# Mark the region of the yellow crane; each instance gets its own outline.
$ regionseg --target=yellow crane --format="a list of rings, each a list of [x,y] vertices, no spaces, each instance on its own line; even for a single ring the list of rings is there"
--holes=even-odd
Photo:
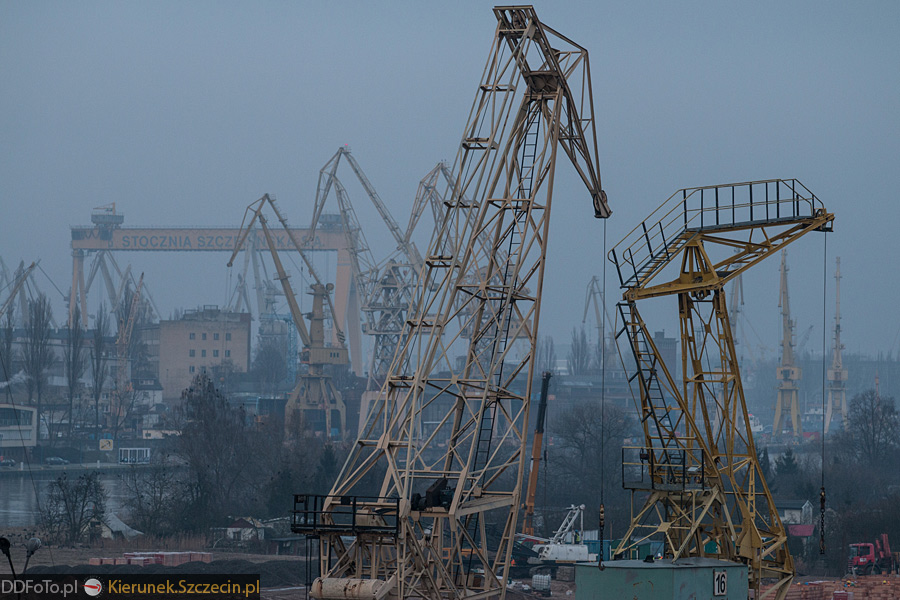
[[[629,360],[624,360],[640,415],[645,445],[623,448],[623,484],[647,499],[638,509],[614,554],[621,555],[649,539],[662,540],[664,558],[710,557],[747,564],[753,597],[785,598],[794,574],[793,560],[787,546],[787,534],[757,460],[726,301],[725,286],[748,269],[812,231],[831,231],[834,217],[814,194],[794,179],[759,181],[679,190],[611,250],[609,258],[616,265],[624,297],[617,307],[621,324],[616,338],[626,338]],[[676,298],[680,324],[681,365],[666,365],[637,306],[647,298]],[[774,579],[775,585],[760,596],[762,579]]]
[[[343,343],[343,337],[336,319],[334,323],[340,341],[338,346],[326,345],[324,325],[326,317],[325,306],[329,307],[327,315],[335,315],[331,300],[332,284],[323,284],[311,263],[292,234],[286,220],[271,197],[267,194],[246,208],[239,236],[228,264],[230,268],[256,222],[259,224],[276,269],[276,278],[281,284],[295,326],[302,341],[301,362],[308,365],[308,370],[301,374],[288,399],[285,409],[285,432],[290,437],[300,424],[300,419],[311,411],[323,414],[326,437],[333,435],[335,414],[338,420],[337,429],[342,436],[346,426],[346,408],[340,393],[336,388],[326,366],[346,366],[349,361],[348,352]],[[296,250],[300,253],[314,282],[310,285],[313,298],[313,309],[305,316],[310,320],[308,328],[279,255],[279,248],[268,225],[268,220],[262,212],[267,205],[274,212],[293,242]]]
[[[800,366],[796,364],[794,338],[795,322],[791,317],[787,276],[786,251],[782,251],[782,256],[780,274],[780,295],[779,304],[782,316],[782,350],[781,363],[776,369],[776,373],[779,383],[772,434],[776,438],[781,437],[789,416],[793,431],[794,438],[799,438],[802,434],[801,414],[799,404],[799,383],[802,373]]]
[[[836,286],[836,299],[834,337],[832,363],[827,372],[828,386],[828,399],[826,407],[824,430],[827,434],[836,411],[842,419],[842,424],[846,427],[848,412],[845,386],[848,376],[848,370],[843,366],[842,357],[843,345],[841,341],[840,304],[840,281],[841,277],[840,266],[840,257],[837,257],[835,274]]]

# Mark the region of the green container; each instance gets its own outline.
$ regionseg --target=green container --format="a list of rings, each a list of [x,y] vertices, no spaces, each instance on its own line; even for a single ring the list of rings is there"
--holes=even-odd
[[[576,585],[575,600],[649,600],[672,599],[747,600],[748,594],[748,568],[743,564],[706,558],[687,558],[674,562],[664,559],[649,563],[642,560],[623,560],[604,562],[602,571],[594,564],[583,563],[576,565],[575,572]]]

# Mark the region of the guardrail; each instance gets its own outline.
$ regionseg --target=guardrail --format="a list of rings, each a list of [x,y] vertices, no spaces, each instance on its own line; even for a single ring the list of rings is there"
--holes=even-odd
[[[292,513],[291,532],[317,536],[322,533],[337,533],[345,535],[355,535],[367,533],[397,535],[399,531],[399,513],[400,499],[369,496],[343,496],[295,494]]]
[[[627,288],[640,285],[668,262],[678,250],[696,233],[782,223],[788,223],[815,216],[819,210],[824,210],[824,205],[812,192],[796,179],[773,179],[758,181],[682,189],[677,191],[621,240],[609,253],[608,257],[616,266],[621,286]]]
[[[631,446],[622,447],[622,474],[623,488],[627,489],[648,491],[657,490],[678,491],[706,489],[705,462],[703,453],[698,449],[691,450],[683,449],[666,449]]]

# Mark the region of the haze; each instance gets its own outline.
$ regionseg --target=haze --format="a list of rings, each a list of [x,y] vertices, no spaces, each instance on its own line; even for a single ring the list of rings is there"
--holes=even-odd
[[[59,321],[71,279],[70,225],[88,223],[91,209],[114,201],[131,226],[239,226],[245,206],[266,192],[275,194],[294,225],[309,223],[318,170],[341,144],[348,144],[399,222],[405,224],[419,179],[440,159],[453,159],[495,27],[489,3],[1,2],[0,7],[0,254],[9,265],[37,259],[62,294],[40,273],[37,284],[50,295]],[[789,256],[792,305],[800,332],[813,324],[811,348],[822,340],[823,276],[827,276],[825,327],[833,327],[834,257],[841,256],[843,336],[849,352],[897,352],[900,324],[895,307],[900,285],[893,244],[900,213],[893,191],[900,166],[900,4],[892,2],[840,3],[544,3],[536,6],[543,21],[590,49],[602,179],[614,212],[606,227],[609,248],[678,188],[768,178],[799,178],[836,215],[835,232],[827,237],[813,235],[792,246]],[[557,183],[541,329],[565,343],[572,327],[580,326],[585,285],[603,269],[603,223],[593,219],[590,201],[568,165],[562,167]],[[223,254],[132,254],[118,258],[143,273],[165,318],[173,309],[227,303],[229,282]],[[745,282],[746,313],[763,344],[775,349],[782,329],[778,309],[778,260],[753,269]],[[350,189],[371,243],[385,253],[392,247],[360,189]],[[670,306],[662,325],[676,332],[675,309]],[[611,267],[607,270],[610,301],[618,295]],[[419,245],[423,250],[429,235],[420,231]]]

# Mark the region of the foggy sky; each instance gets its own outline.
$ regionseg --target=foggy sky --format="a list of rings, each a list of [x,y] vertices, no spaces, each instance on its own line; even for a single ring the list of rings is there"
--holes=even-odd
[[[419,179],[440,159],[453,160],[496,25],[488,3],[350,2],[5,2],[0,4],[0,254],[8,265],[36,259],[64,293],[71,281],[70,225],[89,223],[91,208],[115,201],[129,226],[238,226],[246,206],[266,192],[275,194],[294,225],[308,225],[318,170],[341,144],[348,144],[401,225],[405,225]],[[896,308],[900,285],[894,241],[900,213],[893,191],[900,168],[900,4],[895,2],[837,3],[670,3],[538,2],[540,19],[590,50],[602,180],[614,212],[607,224],[609,248],[678,188],[771,178],[799,178],[836,215],[835,232],[828,235],[825,265],[823,234],[809,235],[789,250],[790,284],[798,334],[814,324],[808,350],[822,345],[823,268],[827,271],[826,320],[829,342],[833,316],[834,256],[842,257],[843,339],[849,351],[898,353],[900,324]],[[602,270],[603,222],[593,219],[590,200],[571,169],[563,164],[557,177],[541,328],[563,344],[581,320],[585,285]],[[226,254],[128,254],[117,257],[144,276],[165,318],[173,308],[227,303]],[[777,256],[751,270],[745,280],[745,311],[760,339],[749,343],[776,349],[780,338]],[[385,252],[392,246],[359,188],[343,178],[362,218],[373,223],[368,242]],[[673,299],[649,325],[677,332],[677,314]],[[63,300],[43,274],[37,284],[52,297],[61,322]],[[612,268],[606,269],[610,302],[618,296]],[[420,232],[419,245],[423,252],[428,236]]]

